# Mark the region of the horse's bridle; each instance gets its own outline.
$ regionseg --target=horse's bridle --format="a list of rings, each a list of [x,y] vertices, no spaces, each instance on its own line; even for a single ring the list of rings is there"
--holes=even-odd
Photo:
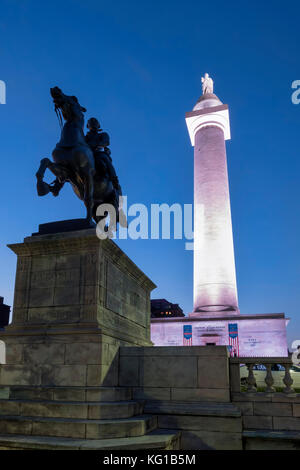
[[[59,124],[61,129],[63,128],[63,124],[62,113],[60,109],[56,104],[55,106],[55,112],[57,116]]]

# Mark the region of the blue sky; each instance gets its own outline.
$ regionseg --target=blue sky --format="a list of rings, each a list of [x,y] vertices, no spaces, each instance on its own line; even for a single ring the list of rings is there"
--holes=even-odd
[[[49,2],[2,0],[0,6],[0,77],[7,85],[7,104],[0,106],[0,145],[1,167],[0,202],[0,292],[8,303],[12,303],[16,258],[5,244],[21,241],[41,223],[85,216],[83,206],[68,187],[58,197],[37,198],[34,176],[41,157],[50,156],[59,136],[59,128],[49,93],[50,86],[58,85],[68,94],[75,94],[87,109],[87,117],[96,116],[110,135],[113,161],[129,203],[193,203],[193,154],[184,120],[185,112],[190,111],[201,93],[201,76],[207,71],[214,77],[216,94],[230,109],[232,139],[227,146],[239,300],[241,313],[262,313],[285,312],[291,320],[288,330],[289,340],[300,339],[300,259],[299,238],[300,163],[299,155],[300,105],[291,104],[291,81],[300,79],[299,46],[299,3],[275,1],[226,1],[203,2],[193,0],[93,1],[66,0]],[[158,286],[152,297],[163,297],[180,304],[187,314],[192,308],[192,253],[184,250],[184,241],[150,240],[124,241],[118,244]]]

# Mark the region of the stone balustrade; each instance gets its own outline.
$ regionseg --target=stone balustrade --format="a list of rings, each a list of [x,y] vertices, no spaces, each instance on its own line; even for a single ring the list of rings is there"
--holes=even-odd
[[[242,357],[229,359],[231,403],[240,409],[242,416],[244,449],[290,449],[299,448],[300,434],[300,393],[296,393],[299,389],[299,382],[300,372],[292,371],[293,363],[290,357]],[[273,371],[276,365],[277,371]],[[294,382],[292,376],[296,377]]]
[[[231,393],[239,393],[244,391],[246,393],[257,393],[257,380],[254,369],[258,368],[255,366],[263,366],[260,370],[264,376],[264,388],[263,392],[268,393],[276,393],[276,389],[274,385],[274,367],[282,366],[282,370],[280,387],[285,395],[295,395],[295,391],[293,387],[293,379],[291,375],[291,369],[293,365],[291,358],[287,357],[236,357],[230,359],[230,383]],[[247,374],[242,379],[241,374],[241,370],[242,366],[247,367]],[[241,390],[243,389],[242,385],[246,386],[246,390]]]

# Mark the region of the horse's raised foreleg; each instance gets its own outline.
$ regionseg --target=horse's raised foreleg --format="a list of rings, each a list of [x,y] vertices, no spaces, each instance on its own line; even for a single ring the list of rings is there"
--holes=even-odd
[[[60,190],[63,186],[66,178],[66,174],[64,170],[56,164],[52,162],[47,158],[43,158],[41,161],[40,166],[36,174],[37,182],[37,191],[39,196],[43,196],[51,192],[54,196],[58,195]],[[56,180],[50,185],[42,180],[43,179],[46,169],[48,169],[56,176]]]
[[[60,182],[58,178],[57,178],[49,185],[50,189],[50,190],[55,197],[58,196],[59,193],[63,186],[64,186],[65,182]]]

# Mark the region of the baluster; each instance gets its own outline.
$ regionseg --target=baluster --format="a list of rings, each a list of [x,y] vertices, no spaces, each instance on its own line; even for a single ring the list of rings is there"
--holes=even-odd
[[[247,388],[247,392],[256,392],[257,389],[256,389],[255,385],[256,381],[254,376],[253,369],[254,364],[249,364],[247,365],[248,373],[247,382],[248,386]]]
[[[267,370],[265,380],[266,386],[267,384],[266,391],[267,393],[271,393],[275,392],[275,388],[273,387],[274,381],[272,373],[272,364],[267,364],[265,365]]]
[[[294,389],[290,386],[293,384],[293,380],[291,376],[290,371],[291,365],[287,364],[284,364],[285,370],[285,375],[283,379],[283,382],[286,386],[283,391],[285,393],[290,394],[295,393]]]

